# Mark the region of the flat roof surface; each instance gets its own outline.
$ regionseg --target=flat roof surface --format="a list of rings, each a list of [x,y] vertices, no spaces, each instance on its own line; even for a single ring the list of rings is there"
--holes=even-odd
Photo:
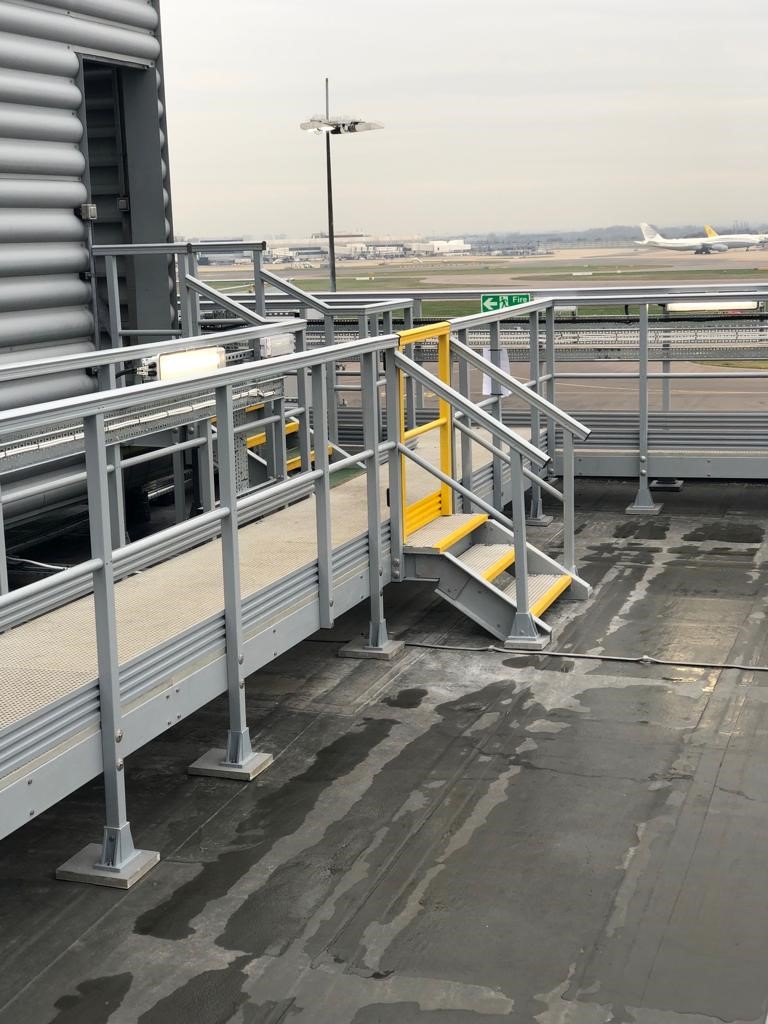
[[[337,646],[365,628],[365,614],[353,613],[250,678],[247,692],[255,749],[273,751],[276,763],[252,784],[186,776],[185,767],[224,736],[226,703],[218,700],[127,759],[128,805],[137,844],[161,851],[162,862],[128,893],[54,881],[53,869],[102,832],[102,786],[90,784],[0,843],[0,1020],[4,1024],[289,1024],[488,1024],[502,1020],[548,1024],[706,1024],[720,1020],[765,1024],[768,998],[768,673],[605,660],[649,654],[677,662],[768,664],[765,487],[689,483],[680,494],[666,494],[659,518],[625,517],[633,487],[577,481],[579,555],[596,594],[587,604],[561,602],[551,617],[559,656],[482,652],[490,639],[431,594],[428,584],[388,587],[389,631],[413,644],[397,664],[338,659]]]

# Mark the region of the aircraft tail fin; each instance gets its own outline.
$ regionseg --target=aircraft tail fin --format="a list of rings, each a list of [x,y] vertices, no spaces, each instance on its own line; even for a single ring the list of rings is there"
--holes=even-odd
[[[644,240],[647,241],[660,238],[660,234],[654,226],[646,223],[640,225]]]
[[[717,232],[713,229],[711,225],[705,224],[704,226],[705,232],[707,237],[712,238],[717,237]]]

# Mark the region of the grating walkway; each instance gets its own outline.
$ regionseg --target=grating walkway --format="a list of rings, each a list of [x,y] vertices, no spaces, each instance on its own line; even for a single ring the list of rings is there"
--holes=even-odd
[[[0,730],[19,722],[98,678],[93,599],[89,595],[45,614],[0,636]],[[220,544],[218,538],[118,582],[115,586],[119,661],[122,666],[224,609]],[[314,499],[306,499],[240,529],[241,594],[245,597],[259,592],[281,578],[313,562],[317,556]],[[333,548],[337,548],[367,531],[366,478],[362,473],[331,489]],[[435,487],[435,479],[423,471],[414,473],[407,467],[409,494],[418,499]],[[423,437],[418,449],[423,458],[436,461],[437,437]],[[381,467],[382,521],[389,519],[386,504],[387,468]],[[476,444],[473,458],[476,469],[491,461],[488,452]]]

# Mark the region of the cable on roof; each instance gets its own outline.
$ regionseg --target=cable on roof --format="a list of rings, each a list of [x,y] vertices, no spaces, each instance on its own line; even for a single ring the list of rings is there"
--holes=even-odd
[[[750,665],[730,662],[716,663],[665,659],[645,654],[637,656],[625,656],[601,654],[590,654],[565,651],[546,650],[538,651],[515,651],[492,645],[477,647],[410,641],[406,640],[404,646],[433,650],[468,653],[496,653],[511,657],[548,657],[579,660],[586,660],[638,664],[647,666],[654,665],[677,668],[695,668],[715,670],[734,670],[748,672],[768,672],[768,665]],[[310,638],[310,642],[318,643],[347,644],[352,640]]]

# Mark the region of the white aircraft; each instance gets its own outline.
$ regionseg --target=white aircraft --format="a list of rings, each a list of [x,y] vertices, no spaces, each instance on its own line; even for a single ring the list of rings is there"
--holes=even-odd
[[[705,232],[708,238],[719,243],[724,243],[729,249],[742,248],[747,249],[762,246],[768,243],[768,234],[764,233],[724,234],[719,234],[709,225],[705,225]]]
[[[655,247],[679,251],[688,251],[698,254],[708,254],[714,252],[726,252],[730,246],[719,237],[711,238],[707,236],[695,238],[666,238],[660,234],[656,228],[644,222],[640,226],[643,234],[643,241],[638,240],[636,244],[649,247]]]

